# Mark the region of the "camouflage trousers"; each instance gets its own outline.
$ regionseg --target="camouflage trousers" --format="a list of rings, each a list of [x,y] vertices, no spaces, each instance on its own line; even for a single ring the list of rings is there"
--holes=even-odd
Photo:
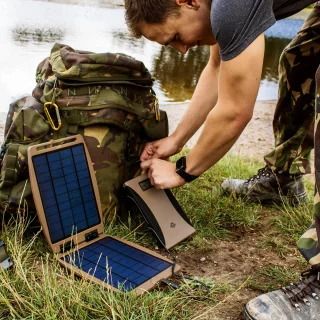
[[[315,96],[315,109],[314,113],[315,117],[314,124],[314,144],[315,158],[314,162],[315,170],[315,185],[314,208],[314,222],[306,232],[302,236],[298,242],[298,247],[301,253],[304,257],[311,265],[320,269],[320,249],[318,241],[320,238],[320,69],[319,64],[313,81],[316,85]],[[316,5],[313,11],[310,15],[313,21],[320,20],[320,6]],[[318,47],[314,44],[312,52],[313,57],[320,55],[320,44]],[[315,25],[320,25],[320,22],[317,21],[310,24],[313,30]],[[319,43],[319,37],[315,34],[314,38],[318,39],[313,43]],[[315,60],[311,57],[311,61]],[[299,150],[303,150],[302,146]],[[300,161],[300,165],[304,163]]]
[[[304,257],[312,266],[317,266],[320,270],[320,249],[318,241],[320,238],[320,66],[316,73],[316,99],[315,116],[314,135],[315,161],[314,159],[315,167],[315,185],[314,208],[314,222],[311,226],[302,236],[298,242],[298,247],[301,253]]]
[[[311,173],[310,160],[310,154],[314,144],[313,137],[314,110],[315,96],[315,74],[320,62],[320,5],[316,4],[301,29],[294,38],[284,50],[280,58],[279,67],[279,88],[278,101],[274,116],[273,127],[275,142],[275,148],[264,157],[267,164],[276,172],[287,172],[291,174],[307,173]]]

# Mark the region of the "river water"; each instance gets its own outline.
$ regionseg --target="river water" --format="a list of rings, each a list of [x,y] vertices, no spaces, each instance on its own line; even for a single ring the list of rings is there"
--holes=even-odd
[[[198,79],[209,57],[209,47],[192,48],[187,55],[182,55],[170,47],[164,47],[143,39],[133,39],[128,34],[124,18],[124,10],[119,0],[0,0],[0,19],[1,23],[0,34],[1,49],[0,54],[0,74],[1,96],[0,112],[6,112],[10,102],[23,95],[30,94],[35,85],[35,71],[39,62],[49,55],[52,45],[56,42],[67,44],[75,49],[99,52],[123,52],[143,61],[156,79],[155,89],[161,103],[186,101],[190,99]],[[277,22],[273,27],[266,32],[266,54],[258,100],[276,99],[278,78],[277,67],[280,53],[303,24],[303,20],[291,19]]]

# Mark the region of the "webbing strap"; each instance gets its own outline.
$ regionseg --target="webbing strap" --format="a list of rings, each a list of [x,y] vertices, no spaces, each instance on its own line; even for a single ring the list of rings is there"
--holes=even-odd
[[[64,115],[64,117],[70,125],[71,124],[79,124],[87,120],[82,119],[84,118],[82,117],[78,114],[74,115],[74,114],[72,115]]]
[[[73,135],[78,133],[79,129],[78,125],[74,124],[69,124],[68,127],[68,131],[67,131],[68,133]]]
[[[88,120],[88,118],[86,114],[82,113],[78,110],[72,110],[69,112],[63,112],[63,117],[66,121],[68,125],[68,130],[66,131],[70,134],[77,134],[77,133],[79,129],[79,125]]]
[[[68,132],[72,134],[76,134],[78,130],[78,126],[85,125],[101,124],[118,126],[124,130],[129,131],[135,131],[141,129],[141,124],[137,120],[127,117],[124,121],[118,120],[115,118],[110,118],[106,117],[102,118],[94,118],[89,121],[88,118],[88,114],[85,112],[77,110],[73,110],[68,113],[63,113],[62,116],[66,121],[69,127]]]
[[[79,128],[79,124],[84,121],[83,116],[82,117],[78,110],[71,110],[69,113],[65,112],[62,113],[63,118],[65,121],[65,125],[69,126],[68,127],[67,130],[67,133],[73,135],[78,133]]]
[[[15,179],[16,169],[15,171],[18,154],[18,150],[20,145],[18,144],[11,143],[8,148],[6,158],[6,166],[4,170],[2,170],[2,182],[3,190],[2,192],[7,195],[11,194],[11,189],[14,184],[16,183]]]

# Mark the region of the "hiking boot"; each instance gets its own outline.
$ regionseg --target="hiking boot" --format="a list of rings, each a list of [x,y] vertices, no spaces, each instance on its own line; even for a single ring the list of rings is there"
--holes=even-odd
[[[287,287],[261,295],[253,299],[246,304],[244,314],[246,320],[320,320],[320,271],[311,269],[304,273],[298,284],[291,284]]]
[[[306,203],[306,193],[302,179],[302,175],[292,175],[285,173],[274,173],[267,165],[266,167],[259,169],[257,174],[247,180],[233,179],[227,179],[222,184],[223,191],[228,194],[232,193],[244,197],[248,200],[253,201],[261,201],[259,202],[271,201],[279,203],[287,202],[294,206],[302,203]]]

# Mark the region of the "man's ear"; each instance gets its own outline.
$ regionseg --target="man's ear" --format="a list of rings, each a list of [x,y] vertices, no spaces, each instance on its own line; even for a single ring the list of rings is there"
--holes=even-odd
[[[182,5],[187,5],[187,7],[193,9],[197,10],[201,7],[200,6],[199,0],[176,0],[176,3],[181,6]]]

